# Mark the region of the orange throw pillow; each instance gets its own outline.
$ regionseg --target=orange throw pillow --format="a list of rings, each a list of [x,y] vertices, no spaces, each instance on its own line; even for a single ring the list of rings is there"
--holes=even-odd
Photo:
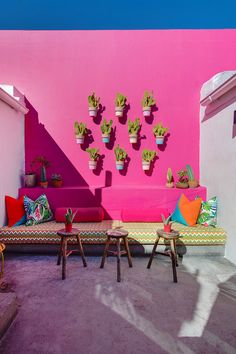
[[[201,197],[196,199],[192,201],[191,201],[183,194],[182,194],[177,203],[174,213],[173,213],[171,218],[172,220],[183,224],[187,226],[192,226],[196,224],[197,222],[198,216],[200,212],[202,201]]]

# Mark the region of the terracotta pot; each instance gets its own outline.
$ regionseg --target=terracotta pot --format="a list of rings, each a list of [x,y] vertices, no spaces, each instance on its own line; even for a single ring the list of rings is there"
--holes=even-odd
[[[69,223],[65,223],[65,228],[66,232],[71,232],[72,230],[72,223],[68,224]]]
[[[76,140],[77,144],[83,144],[84,142],[84,137],[85,139],[84,135],[80,134],[77,134],[76,136]]]
[[[36,174],[34,173],[30,174],[25,174],[24,177],[24,183],[25,187],[30,188],[35,187],[36,185]]]
[[[115,107],[115,115],[118,117],[122,117],[123,115],[124,108],[122,107]]]
[[[97,161],[91,160],[89,160],[89,169],[91,170],[95,170],[97,166]]]
[[[143,113],[144,117],[149,117],[151,114],[151,107],[143,107]]]
[[[175,187],[174,186],[174,182],[170,182],[169,184],[167,181],[166,186],[166,187],[171,188]]]
[[[199,182],[196,180],[190,180],[192,181],[188,181],[189,188],[197,188],[199,186]]]
[[[130,134],[129,137],[130,143],[132,144],[136,144],[137,142],[138,137],[137,134],[132,134],[134,135]]]
[[[40,186],[43,188],[47,188],[48,186],[48,181],[44,182],[40,182]]]
[[[176,184],[176,188],[179,188],[184,189],[189,188],[188,182],[177,182]]]
[[[62,187],[63,181],[61,180],[52,180],[52,186],[56,188],[58,188]]]
[[[168,225],[164,224],[164,232],[170,233],[171,231],[171,224],[166,224]]]
[[[150,168],[150,162],[144,161],[142,161],[142,169],[145,170],[149,170]]]
[[[110,134],[102,134],[102,142],[107,143],[111,142],[110,141]]]
[[[158,145],[162,145],[164,142],[164,136],[156,136],[156,144]]]
[[[97,108],[91,107],[89,107],[89,116],[94,117],[98,116],[97,115],[97,110],[98,112]]]
[[[123,170],[124,168],[124,161],[116,161],[116,169],[119,170]]]

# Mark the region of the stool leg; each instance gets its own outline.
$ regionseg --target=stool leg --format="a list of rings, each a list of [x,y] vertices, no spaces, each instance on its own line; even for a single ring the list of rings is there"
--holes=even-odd
[[[79,247],[80,252],[84,267],[87,267],[87,265],[84,254],[83,248],[80,237],[78,234],[76,237],[77,238],[77,242]]]
[[[128,242],[127,237],[123,237],[123,238],[125,249],[126,250],[128,259],[129,267],[132,267],[132,263],[130,251]]]
[[[173,276],[173,280],[176,284],[177,283],[177,279],[176,264],[176,260],[175,249],[173,240],[170,240],[171,250],[171,256],[172,264]]]
[[[178,267],[178,256],[176,246],[176,241],[177,240],[173,239],[175,253],[176,261],[176,267]]]
[[[120,238],[118,238],[117,241],[117,282],[120,282],[121,280],[121,276],[120,261]]]
[[[104,267],[105,259],[107,255],[108,248],[109,248],[110,241],[110,237],[108,235],[106,242],[102,258],[100,268],[103,268]]]
[[[64,280],[66,277],[66,259],[67,255],[66,257],[67,253],[67,240],[64,236],[63,238],[62,253],[63,253],[62,262],[62,279]]]
[[[152,253],[151,255],[148,263],[147,268],[150,269],[153,259],[155,255],[156,249],[158,245],[159,239],[161,237],[157,237],[157,238],[153,247]]]
[[[58,256],[57,265],[60,265],[61,261],[62,251],[63,239],[61,236],[60,246]]]

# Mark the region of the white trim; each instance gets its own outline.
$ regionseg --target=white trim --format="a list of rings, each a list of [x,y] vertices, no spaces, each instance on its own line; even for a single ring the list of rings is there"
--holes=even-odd
[[[27,108],[23,105],[16,99],[10,95],[4,90],[0,87],[0,99],[6,103],[10,106],[17,111],[19,111],[24,114],[27,114],[29,110],[28,108]]]
[[[220,86],[216,89],[209,95],[200,101],[200,104],[203,106],[207,106],[211,103],[216,100],[223,95],[236,86],[236,74],[226,81]]]

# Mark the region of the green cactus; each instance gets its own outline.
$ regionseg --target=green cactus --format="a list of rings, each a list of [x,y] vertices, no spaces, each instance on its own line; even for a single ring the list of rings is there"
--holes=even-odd
[[[115,106],[118,107],[124,108],[126,104],[127,98],[128,97],[126,97],[120,93],[117,93],[116,96],[115,102]]]
[[[171,168],[168,168],[167,173],[167,183],[172,183],[173,181],[173,176]]]
[[[78,123],[77,120],[74,124],[74,131],[76,135],[86,135],[87,133],[87,128],[85,123],[82,122]]]
[[[134,122],[129,119],[128,120],[128,130],[129,134],[133,135],[137,135],[138,132],[141,126],[140,125],[140,119],[138,118],[136,118]]]
[[[32,161],[32,165],[37,164],[35,165],[39,165],[40,169],[40,181],[43,182],[47,182],[46,171],[46,167],[47,169],[50,165],[50,162],[43,156],[38,156]]]
[[[45,166],[41,166],[40,171],[40,181],[43,182],[47,182],[46,171],[46,170]]]
[[[161,122],[157,124],[153,127],[153,132],[155,136],[164,136],[167,131],[168,131],[168,128],[164,128]]]
[[[94,91],[91,96],[90,94],[88,97],[88,101],[89,107],[96,108],[98,108],[100,100],[100,98],[95,96],[95,95]]]
[[[107,135],[111,133],[112,125],[113,121],[111,120],[108,122],[104,117],[104,119],[100,127],[102,132],[102,134],[107,134]]]
[[[166,218],[165,217],[162,213],[161,215],[162,219],[164,225],[170,225],[174,222],[172,221],[171,220],[172,214],[170,215]]]
[[[153,151],[148,149],[144,149],[142,153],[142,160],[148,162],[154,161],[153,160],[157,154],[156,151]]]
[[[156,101],[153,96],[153,91],[150,93],[147,91],[146,90],[142,99],[142,106],[145,107],[150,107],[154,105],[155,105]]]
[[[124,149],[120,148],[119,144],[115,147],[114,151],[116,159],[116,161],[122,161],[126,159],[127,155],[126,151]]]
[[[77,210],[73,213],[72,209],[70,208],[68,208],[65,215],[65,223],[67,224],[71,224],[73,221],[76,214],[78,210]]]
[[[186,168],[189,181],[194,181],[195,180],[194,175],[192,168],[188,163],[186,166]]]
[[[90,156],[90,160],[96,161],[99,157],[99,149],[95,148],[88,148],[87,147],[86,152],[88,152]]]

